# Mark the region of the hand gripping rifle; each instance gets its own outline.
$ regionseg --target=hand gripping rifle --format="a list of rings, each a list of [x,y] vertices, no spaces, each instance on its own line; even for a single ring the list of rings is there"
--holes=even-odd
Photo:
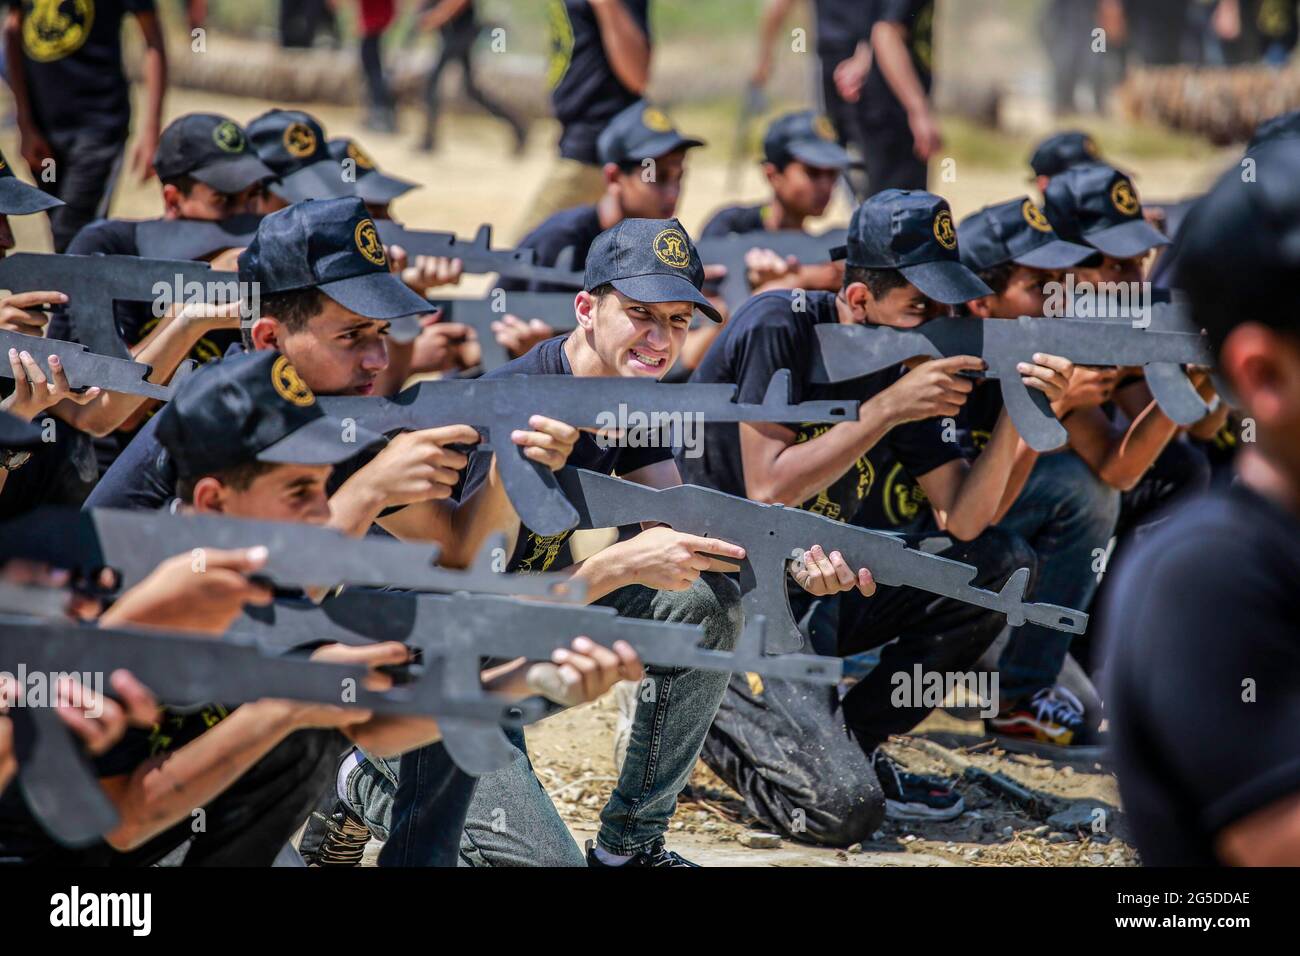
[[[561,488],[579,512],[581,528],[619,527],[642,522],[658,522],[683,532],[729,541],[746,548],[746,557],[740,564],[740,586],[746,619],[762,617],[773,624],[765,648],[769,654],[796,651],[803,646],[787,597],[787,563],[800,558],[804,549],[818,543],[826,552],[839,551],[850,568],[868,567],[879,586],[907,586],[1002,613],[1012,627],[1031,622],[1071,633],[1083,633],[1089,616],[1079,611],[1050,604],[1025,603],[1024,597],[1031,573],[1027,567],[1016,570],[997,593],[970,584],[979,571],[970,565],[910,548],[900,537],[847,524],[799,509],[765,504],[690,484],[659,490],[582,469],[566,468],[558,476]]]
[[[802,264],[830,262],[831,250],[846,243],[847,230],[838,229],[814,236],[799,230],[762,231],[701,238],[695,243],[704,265],[725,265],[727,272],[719,287],[720,294],[733,312],[752,295],[748,280],[745,255],[754,248],[770,249],[783,257],[794,256]]]
[[[494,451],[505,489],[525,526],[542,535],[553,535],[574,528],[579,517],[558,489],[552,470],[523,457],[523,449],[510,441],[512,430],[527,429],[530,415],[543,415],[586,430],[622,428],[621,422],[640,423],[656,433],[667,426],[680,427],[685,421],[724,422],[757,421],[790,422],[838,422],[856,418],[856,402],[809,402],[789,404],[789,371],[776,372],[761,404],[738,404],[734,400],[735,387],[728,384],[669,384],[647,379],[581,377],[566,375],[543,375],[423,382],[391,399],[367,397],[321,397],[320,405],[328,414],[380,433],[466,423],[486,431],[485,445]]]
[[[53,354],[59,357],[69,383],[75,390],[98,386],[107,391],[138,395],[163,401],[170,400],[176,387],[196,366],[192,360],[183,361],[167,386],[147,381],[153,370],[150,365],[123,358],[94,353],[81,344],[0,329],[0,351],[6,353],[11,348],[30,353],[44,369]],[[0,363],[0,377],[13,378],[13,372],[7,360]]]
[[[1118,321],[1022,317],[1014,320],[946,316],[907,330],[875,325],[822,324],[816,327],[820,348],[812,373],[813,381],[823,383],[845,381],[888,369],[914,357],[937,358],[967,355],[983,358],[988,367],[981,377],[1000,380],[1004,403],[1020,435],[1036,451],[1047,452],[1064,446],[1068,434],[1054,416],[1045,393],[1025,387],[1016,366],[1040,352],[1065,357],[1077,365],[1108,366],[1144,366],[1146,379],[1156,401],[1170,418],[1181,425],[1193,424],[1209,411],[1184,371],[1183,365],[1212,366],[1213,359],[1204,336],[1193,332],[1158,331]],[[1156,313],[1175,306],[1154,305]]]
[[[536,263],[534,249],[492,249],[491,244],[491,227],[485,224],[480,227],[474,239],[468,242],[460,239],[453,233],[409,229],[392,220],[380,220],[376,224],[379,237],[385,246],[398,245],[410,255],[426,255],[461,259],[465,272],[479,274],[494,273],[501,277],[570,287],[576,290],[582,288],[583,273],[573,269],[573,253],[571,249],[562,250],[554,266],[544,266]]]
[[[569,331],[576,327],[576,317],[574,307],[574,293],[556,292],[518,292],[495,288],[482,298],[455,298],[431,300],[431,306],[441,309],[445,321],[462,323],[475,329],[481,352],[481,367],[487,372],[511,360],[505,348],[497,342],[491,327],[492,323],[503,320],[506,315],[513,315],[524,321],[539,319],[559,333]]]

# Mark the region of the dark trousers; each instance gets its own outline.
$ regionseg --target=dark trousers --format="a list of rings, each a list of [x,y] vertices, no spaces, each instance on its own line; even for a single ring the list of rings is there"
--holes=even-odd
[[[379,856],[379,865],[385,867],[454,867],[458,865],[460,844],[477,779],[458,768],[443,745],[438,743],[405,753],[402,757],[393,802],[389,836]]]
[[[101,130],[89,128],[85,129],[44,132],[54,158],[52,181],[47,181],[41,169],[31,170],[37,184],[42,190],[62,200],[66,204],[49,210],[55,252],[64,252],[73,238],[84,226],[97,219],[106,217],[116,181],[120,173],[128,130]]]
[[[375,110],[386,111],[394,108],[395,102],[384,72],[382,57],[382,32],[362,37],[360,43],[360,59],[365,79],[369,105]]]
[[[436,140],[436,133],[441,104],[439,85],[442,75],[450,64],[459,64],[465,95],[488,113],[509,125],[518,143],[525,137],[525,125],[507,109],[484,92],[474,80],[472,54],[475,33],[444,37],[439,55],[426,80],[425,92],[426,125],[425,144],[431,148]]]
[[[841,98],[834,84],[834,68],[840,61],[852,55],[852,50],[822,56],[821,63],[822,95],[825,110],[835,128],[840,145],[854,149],[862,158],[866,169],[850,169],[844,174],[859,201],[887,188],[914,189],[928,189],[928,165],[914,155],[912,137],[905,122],[900,126],[883,126],[869,121],[865,114],[866,102],[848,103]]]
[[[706,763],[745,799],[747,810],[767,825],[793,838],[842,847],[863,840],[874,831],[883,815],[883,799],[867,756],[890,735],[907,732],[928,715],[928,707],[896,706],[893,696],[895,673],[911,674],[918,663],[924,672],[969,672],[1006,623],[1001,614],[908,587],[882,587],[869,599],[852,590],[834,597],[801,600],[802,621],[812,647],[822,652],[830,642],[843,657],[880,647],[879,663],[841,698],[837,690],[774,680],[751,684],[744,674],[733,677],[701,753]],[[1036,568],[1036,556],[1022,538],[994,527],[972,542],[958,542],[937,553],[979,568],[974,585],[997,590],[1017,567]]]

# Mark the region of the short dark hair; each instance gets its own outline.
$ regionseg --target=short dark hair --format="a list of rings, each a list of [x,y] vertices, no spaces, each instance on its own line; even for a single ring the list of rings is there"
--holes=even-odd
[[[1019,265],[1013,261],[1008,261],[977,272],[977,276],[991,289],[993,295],[1002,295],[1006,290],[1012,277]]]
[[[259,477],[278,467],[276,463],[253,461],[245,462],[211,475],[187,476],[177,478],[176,495],[186,504],[192,504],[195,486],[203,477],[212,477],[237,491],[244,491]]]
[[[324,311],[326,295],[314,286],[305,288],[269,294],[260,299],[260,312],[274,317],[291,332],[299,332],[304,330],[309,320]],[[245,322],[241,324],[241,332],[245,348],[252,349],[251,332],[251,323]]]
[[[845,270],[843,289],[854,283],[861,283],[866,285],[875,299],[880,299],[894,289],[906,286],[909,282],[898,269],[890,268],[881,269],[849,266]]]
[[[615,293],[615,289],[611,282],[605,282],[588,291],[589,295],[598,298]]]
[[[188,196],[198,182],[198,180],[187,174],[183,174],[161,180],[162,185],[171,185],[178,189],[182,194]]]

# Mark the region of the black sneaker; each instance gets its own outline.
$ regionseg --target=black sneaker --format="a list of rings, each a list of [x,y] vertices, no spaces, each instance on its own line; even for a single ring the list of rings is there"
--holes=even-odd
[[[586,843],[587,866],[596,868],[689,867],[698,868],[698,864],[692,863],[674,852],[667,850],[663,840],[659,840],[648,848],[640,851],[625,863],[618,866],[613,866],[600,860],[595,851],[595,842],[589,839]]]
[[[872,756],[872,765],[880,782],[886,801],[886,819],[908,821],[925,820],[942,821],[954,819],[964,812],[964,798],[938,778],[914,774],[902,768],[882,750],[877,749]]]
[[[371,835],[365,823],[354,815],[338,797],[331,785],[309,817],[298,851],[308,866],[356,867],[360,864]]]

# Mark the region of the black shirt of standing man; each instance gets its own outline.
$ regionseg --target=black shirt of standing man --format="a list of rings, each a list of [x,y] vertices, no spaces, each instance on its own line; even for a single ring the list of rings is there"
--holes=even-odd
[[[547,10],[551,39],[551,52],[548,71],[554,113],[563,128],[559,144],[562,157],[593,165],[598,163],[596,143],[601,131],[610,119],[640,98],[639,94],[626,88],[614,73],[603,45],[595,14],[587,0],[549,0]],[[620,0],[649,39],[649,0]]]

